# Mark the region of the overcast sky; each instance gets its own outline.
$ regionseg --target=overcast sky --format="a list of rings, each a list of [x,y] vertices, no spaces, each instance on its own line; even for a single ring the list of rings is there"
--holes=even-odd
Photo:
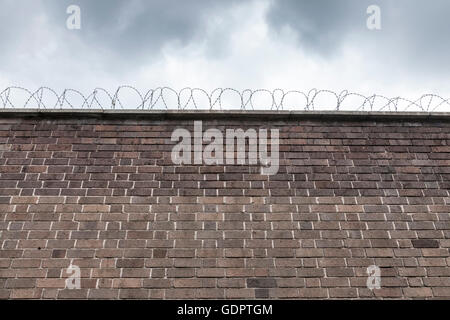
[[[209,90],[219,87],[231,87],[239,89],[274,88],[308,90],[316,88],[340,91],[344,89],[369,95],[375,93],[391,96],[417,97],[424,93],[435,93],[450,98],[450,1],[446,0],[247,0],[0,0],[0,88],[16,85],[34,89],[45,85],[60,91],[67,87],[87,92],[96,87],[102,87],[112,91],[119,85],[130,84],[142,90],[166,85],[178,89],[185,87],[199,87]],[[73,3],[81,8],[81,30],[70,30],[66,27],[67,7]],[[381,8],[381,30],[369,30],[366,25],[368,6],[374,4]]]

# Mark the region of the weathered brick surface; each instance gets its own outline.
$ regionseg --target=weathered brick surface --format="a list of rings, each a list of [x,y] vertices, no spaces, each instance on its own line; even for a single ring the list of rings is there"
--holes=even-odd
[[[173,129],[182,127],[192,130],[192,119],[169,119],[165,120],[108,118],[27,118],[0,118],[0,298],[63,299],[85,299],[282,298],[297,299],[320,298],[450,298],[450,121],[372,119],[348,120],[252,120],[244,116],[231,120],[203,120],[204,129],[215,127],[223,131],[229,128],[278,128],[280,132],[280,171],[274,176],[261,176],[258,166],[236,165],[213,166],[201,165],[174,166],[170,154],[174,143],[169,140]],[[66,268],[71,264],[81,267],[81,290],[65,289]],[[368,290],[366,268],[374,264],[381,268],[381,289]]]

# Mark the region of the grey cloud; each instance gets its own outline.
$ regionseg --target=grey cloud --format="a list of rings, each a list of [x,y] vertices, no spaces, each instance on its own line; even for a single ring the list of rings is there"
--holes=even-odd
[[[238,0],[222,0],[218,1],[196,0],[181,1],[177,0],[55,0],[0,0],[0,35],[2,42],[0,46],[1,70],[13,84],[20,83],[33,71],[32,78],[41,83],[59,82],[51,79],[66,78],[69,72],[75,74],[97,72],[103,72],[119,79],[138,70],[140,66],[147,66],[162,61],[161,52],[165,45],[174,42],[181,47],[193,44],[204,44],[208,58],[221,58],[229,50],[227,28],[221,28],[211,34],[206,25],[209,18],[215,15],[221,17],[231,5],[242,3]],[[82,29],[73,31],[66,28],[67,7],[73,4],[80,5]],[[40,74],[35,74],[38,69]]]
[[[71,83],[72,78],[83,77],[91,79],[101,74],[107,79],[115,79],[119,82],[143,66],[165,62],[160,54],[165,45],[174,42],[183,46],[201,47],[200,55],[201,59],[226,61],[225,57],[232,52],[236,54],[241,49],[229,46],[232,33],[240,30],[239,21],[233,19],[233,13],[245,14],[250,0],[90,0],[0,0],[0,38],[1,77],[18,83],[29,78],[44,85],[49,78],[52,83],[57,83],[62,78]],[[351,74],[365,73],[373,76],[374,82],[389,79],[404,81],[405,85],[431,79],[449,79],[450,65],[447,60],[450,55],[450,21],[447,17],[450,12],[450,1],[444,0],[270,0],[271,5],[268,10],[266,19],[273,44],[278,32],[287,26],[298,34],[297,43],[288,44],[313,59],[317,56],[343,69],[349,69]],[[382,31],[369,31],[366,27],[366,8],[373,3],[382,8]],[[82,30],[72,31],[66,29],[66,8],[72,4],[80,5],[82,12]],[[354,71],[339,54],[345,50],[353,50],[367,62],[367,69]],[[252,72],[253,64],[244,59],[235,58],[228,68],[240,70],[240,62]],[[212,28],[207,24],[217,18],[223,22]],[[184,59],[181,52],[178,58]]]
[[[155,0],[151,1],[139,0],[126,1],[122,0],[80,0],[76,1],[70,0],[46,1],[53,23],[61,29],[65,28],[65,20],[67,16],[65,9],[71,4],[76,4],[80,6],[82,14],[82,28],[79,33],[79,38],[94,49],[100,48],[109,50],[120,58],[136,59],[153,57],[158,54],[163,46],[170,42],[177,42],[183,46],[204,36],[205,22],[208,16],[221,13],[225,8],[238,0],[226,1],[216,1],[194,0],[185,1],[173,0]]]
[[[343,0],[339,1],[333,0],[281,0],[273,2],[267,17],[268,21],[277,31],[283,27],[288,26],[298,33],[298,40],[302,47],[306,49],[310,49],[321,54],[325,54],[340,45],[343,40],[349,33],[362,30],[365,25],[357,22],[358,13],[364,6],[361,1]]]
[[[101,69],[129,70],[138,65],[156,62],[164,45],[173,42],[183,46],[196,42],[206,43],[208,55],[220,57],[228,48],[226,29],[219,30],[221,34],[207,34],[206,22],[210,16],[221,16],[230,5],[241,3],[237,0],[223,0],[217,1],[195,0],[184,1],[174,0],[129,0],[0,0],[0,36],[2,40],[0,47],[0,56],[4,63],[0,69],[15,69],[18,56],[33,56],[41,51],[48,42],[56,41],[58,45],[53,54],[58,57],[84,58],[97,55],[96,64]],[[67,7],[73,3],[81,7],[82,30],[71,31],[66,28]],[[45,29],[50,31],[46,39],[39,39],[40,44],[32,44],[37,41],[36,33]]]
[[[450,21],[448,17],[450,10],[450,2],[446,0],[425,1],[421,0],[313,0],[279,0],[273,2],[267,16],[267,21],[276,32],[287,26],[293,29],[298,34],[298,44],[302,49],[327,58],[339,54],[340,49],[353,45],[362,53],[366,54],[369,63],[391,64],[396,71],[407,74],[413,71],[431,76],[439,75],[446,78],[450,69],[450,65],[447,61],[450,51],[449,33],[450,29]],[[371,4],[380,5],[382,16],[382,31],[370,31],[366,28],[367,8]]]
[[[33,32],[35,31],[35,27],[40,24],[41,5],[40,1],[8,0],[0,0],[0,36],[1,40],[0,45],[0,56],[15,49],[19,46],[26,47],[31,45],[33,41]]]

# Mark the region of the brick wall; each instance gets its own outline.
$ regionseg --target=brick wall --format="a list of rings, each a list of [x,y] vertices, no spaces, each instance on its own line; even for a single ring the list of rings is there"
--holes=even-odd
[[[65,115],[24,113],[10,114],[0,114],[0,298],[64,299],[69,298],[154,298],[158,299],[197,298],[450,298],[450,196],[450,123],[447,117],[432,119],[411,115],[400,119],[395,115],[342,117],[334,120],[321,114],[274,117],[269,114],[255,115],[173,114],[134,115],[79,113]],[[262,176],[257,166],[173,166],[170,154],[173,144],[169,138],[176,127],[192,128],[194,119],[202,118],[204,128],[278,128],[280,132],[280,169],[278,175]],[[67,268],[72,264],[81,268],[81,289],[66,289]],[[369,290],[366,284],[370,264],[381,268],[381,289]]]

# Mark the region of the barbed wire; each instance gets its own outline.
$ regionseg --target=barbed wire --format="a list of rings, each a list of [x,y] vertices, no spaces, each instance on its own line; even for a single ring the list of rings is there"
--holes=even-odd
[[[329,90],[323,90],[313,89],[307,92],[293,90],[273,89],[275,90],[259,89],[254,90],[248,89],[241,91],[231,88],[217,88],[209,92],[200,88],[184,88],[178,91],[168,87],[160,87],[148,90],[144,93],[132,86],[119,86],[113,94],[102,88],[96,88],[90,93],[86,95],[75,89],[66,89],[60,94],[48,87],[42,87],[34,91],[20,87],[8,87],[0,92],[0,105],[5,109],[27,108],[44,109],[94,109],[109,110],[124,109],[147,110],[190,110],[194,109],[225,110],[239,109],[244,110],[307,110],[366,111],[391,111],[395,112],[404,111],[416,111],[427,112],[448,111],[450,106],[450,100],[434,94],[425,94],[415,100],[398,97],[391,98],[376,94],[367,96],[362,94],[351,92],[345,90],[339,93]]]

